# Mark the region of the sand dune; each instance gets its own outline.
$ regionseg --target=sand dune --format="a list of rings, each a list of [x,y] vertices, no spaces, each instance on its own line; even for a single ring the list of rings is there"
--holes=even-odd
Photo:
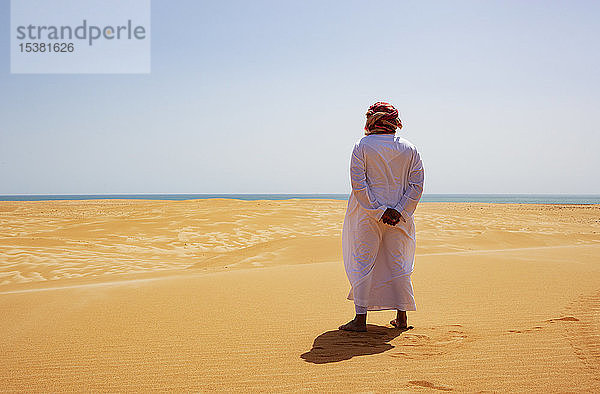
[[[416,269],[413,278],[418,311],[408,315],[412,330],[401,332],[388,325],[392,312],[370,313],[368,333],[353,334],[336,330],[337,326],[352,317],[353,307],[345,298],[348,288],[341,261],[339,238],[345,205],[343,201],[302,200],[268,201],[203,200],[179,201],[106,201],[0,202],[0,387],[1,391],[251,391],[600,391],[600,206],[577,206],[465,204],[422,204],[416,214],[418,241]]]

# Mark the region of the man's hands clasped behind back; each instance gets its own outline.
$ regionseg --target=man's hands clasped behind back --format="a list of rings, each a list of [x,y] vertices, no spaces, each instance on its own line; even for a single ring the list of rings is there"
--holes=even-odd
[[[395,226],[400,220],[405,221],[401,214],[396,210],[392,208],[387,208],[383,215],[382,214],[381,221],[382,221],[386,224],[393,226]]]

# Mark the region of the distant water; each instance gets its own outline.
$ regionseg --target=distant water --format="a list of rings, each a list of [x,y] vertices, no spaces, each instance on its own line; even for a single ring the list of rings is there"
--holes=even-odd
[[[159,200],[185,200],[219,198],[225,198],[247,200],[274,200],[297,199],[326,199],[347,200],[349,194],[89,194],[85,195],[0,195],[0,201],[36,201],[59,200],[84,200],[107,199],[136,199]],[[493,203],[555,204],[600,204],[600,195],[522,194],[424,194],[421,200],[423,202],[470,202]]]

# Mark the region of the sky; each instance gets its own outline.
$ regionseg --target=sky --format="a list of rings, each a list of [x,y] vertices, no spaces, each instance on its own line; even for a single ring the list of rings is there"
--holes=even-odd
[[[0,194],[196,193],[349,193],[349,161],[353,144],[362,137],[366,110],[374,101],[388,101],[398,108],[405,126],[398,134],[417,146],[425,167],[425,193],[543,193],[600,194],[600,50],[600,1],[325,1],[321,0],[243,1],[153,0],[152,5],[151,48],[151,74],[113,74],[31,75],[10,73],[10,0],[0,0]]]

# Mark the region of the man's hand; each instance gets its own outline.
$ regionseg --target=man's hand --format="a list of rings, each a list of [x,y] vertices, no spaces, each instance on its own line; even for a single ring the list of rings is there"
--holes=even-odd
[[[382,214],[381,221],[382,221],[386,224],[393,226],[394,226],[401,220],[405,221],[404,220],[404,219],[400,213],[396,210],[392,208],[387,208],[383,215]]]

